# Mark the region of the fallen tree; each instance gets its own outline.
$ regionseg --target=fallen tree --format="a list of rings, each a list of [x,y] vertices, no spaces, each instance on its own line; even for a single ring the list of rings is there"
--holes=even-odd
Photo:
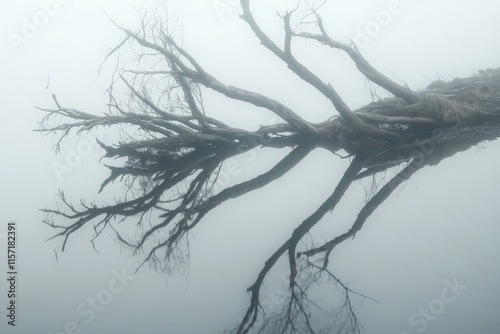
[[[46,223],[58,230],[54,237],[63,237],[63,251],[70,236],[88,224],[93,224],[96,238],[108,227],[113,230],[119,240],[136,254],[144,254],[144,262],[163,272],[171,272],[177,263],[185,261],[188,255],[185,245],[189,232],[196,228],[207,214],[227,201],[263,187],[286,174],[315,149],[324,149],[349,160],[350,164],[332,193],[307,219],[299,222],[290,237],[271,254],[249,288],[250,305],[235,333],[249,333],[260,317],[266,319],[260,328],[261,332],[298,333],[328,331],[343,333],[359,332],[360,326],[349,297],[356,293],[334,275],[329,260],[334,248],[360,231],[367,219],[390,195],[402,183],[423,167],[437,164],[444,159],[486,140],[494,140],[500,136],[500,69],[489,69],[467,78],[457,78],[449,82],[437,81],[422,90],[414,91],[395,82],[373,68],[354,45],[342,43],[331,38],[316,11],[318,33],[296,31],[290,24],[295,11],[287,12],[282,16],[285,35],[281,47],[264,32],[254,18],[248,0],[241,0],[242,17],[262,45],[283,62],[301,79],[322,93],[339,114],[321,123],[308,122],[284,103],[255,92],[225,84],[211,73],[171,36],[162,21],[145,24],[137,32],[121,27],[126,37],[109,56],[127,47],[140,47],[138,59],[153,58],[156,68],[143,70],[130,67],[129,62],[117,72],[117,79],[129,89],[129,98],[121,102],[115,95],[111,86],[109,112],[101,116],[62,106],[54,95],[55,109],[39,108],[46,113],[38,131],[62,134],[57,144],[73,130],[80,132],[98,127],[127,125],[134,129],[135,135],[125,133],[118,142],[109,144],[99,141],[108,159],[125,158],[122,166],[107,165],[111,175],[102,183],[100,191],[113,181],[123,182],[132,193],[109,205],[84,204],[74,205],[60,192],[62,208],[42,210],[47,213]],[[334,88],[302,64],[293,53],[293,42],[297,39],[306,39],[346,53],[365,77],[390,93],[391,97],[377,100],[356,110],[351,110]],[[303,241],[312,228],[330,211],[334,209],[353,182],[372,176],[396,166],[402,166],[400,171],[378,189],[361,210],[349,230],[321,245],[305,247]],[[248,104],[266,109],[280,118],[282,122],[261,127],[254,131],[233,127],[205,114],[202,92],[207,89]],[[221,167],[228,159],[257,148],[269,147],[287,150],[288,154],[266,172],[246,181],[221,189],[214,189]],[[260,303],[260,292],[266,277],[279,259],[287,256],[290,271],[287,303],[280,314],[267,318]],[[343,308],[332,310],[334,321],[319,328],[312,321],[311,309],[322,310],[306,295],[312,283],[328,277],[337,283],[346,294]],[[120,233],[120,222],[135,223],[142,235],[136,240],[131,240]],[[163,83],[153,88],[145,82]]]

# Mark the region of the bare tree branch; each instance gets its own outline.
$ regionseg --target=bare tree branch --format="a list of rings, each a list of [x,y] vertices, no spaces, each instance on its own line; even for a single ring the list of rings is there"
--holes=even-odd
[[[359,333],[362,329],[352,298],[374,300],[352,289],[335,275],[329,260],[334,247],[358,234],[372,213],[404,182],[420,169],[439,162],[484,141],[500,138],[500,69],[488,69],[468,78],[458,78],[448,82],[436,82],[419,91],[413,91],[394,82],[371,66],[355,46],[338,42],[329,37],[320,17],[311,5],[311,15],[316,15],[320,34],[293,31],[294,9],[282,15],[284,34],[283,47],[279,46],[261,29],[250,9],[250,0],[241,0],[243,18],[262,45],[279,59],[302,80],[313,87],[330,101],[339,114],[319,123],[311,123],[281,102],[261,94],[222,83],[176,41],[165,22],[141,17],[142,26],[136,31],[120,27],[126,36],[106,57],[119,56],[124,48],[137,57],[117,68],[108,91],[107,111],[101,116],[66,107],[53,94],[54,108],[37,108],[44,113],[38,131],[60,135],[54,147],[57,153],[62,141],[73,131],[78,135],[100,127],[120,127],[120,138],[109,143],[103,139],[97,141],[105,153],[109,175],[101,184],[99,192],[104,192],[112,182],[121,183],[126,190],[111,204],[81,201],[74,205],[61,189],[57,208],[42,209],[48,215],[44,222],[57,231],[52,238],[61,237],[63,252],[71,235],[89,225],[95,230],[92,242],[109,227],[118,241],[144,257],[138,268],[147,263],[160,272],[170,273],[189,261],[188,236],[212,210],[230,200],[266,186],[286,174],[316,149],[324,149],[351,162],[329,197],[291,232],[290,236],[271,254],[249,288],[250,302],[243,319],[235,329],[236,334],[248,333],[263,318],[259,333]],[[323,81],[293,55],[295,38],[306,38],[346,52],[356,64],[357,69],[371,81],[387,90],[393,96],[375,101],[356,110],[351,110],[331,85]],[[348,231],[318,246],[307,244],[307,237],[328,212],[335,209],[352,183],[402,165],[406,167],[384,184],[364,206]],[[206,89],[259,108],[264,108],[283,119],[281,123],[262,126],[255,131],[230,126],[221,120],[209,116],[211,106],[206,104],[203,98]],[[240,182],[221,186],[218,182],[222,168],[239,156],[264,148],[285,150],[286,156],[261,174]],[[286,256],[290,273],[287,288],[287,302],[279,314],[265,314],[260,295],[264,282],[279,260]],[[341,289],[342,305],[335,309],[325,309],[311,297],[311,292],[325,277]],[[122,86],[128,92],[123,96],[117,95],[115,86]],[[127,235],[127,227],[135,223],[135,236]],[[379,189],[373,181],[372,188]],[[329,320],[321,322],[318,317]]]

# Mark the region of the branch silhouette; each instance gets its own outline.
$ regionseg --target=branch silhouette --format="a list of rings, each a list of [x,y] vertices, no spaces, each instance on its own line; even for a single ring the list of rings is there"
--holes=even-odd
[[[125,161],[117,165],[106,164],[111,174],[101,184],[99,193],[113,182],[122,182],[129,190],[113,204],[99,205],[81,200],[78,206],[67,199],[63,191],[59,192],[60,207],[42,209],[47,215],[45,223],[57,230],[53,238],[61,237],[64,251],[71,236],[85,226],[92,225],[97,238],[105,229],[112,229],[119,241],[130,248],[134,254],[143,254],[141,265],[146,264],[161,272],[170,273],[188,260],[187,237],[215,207],[265,186],[282,177],[317,148],[351,159],[349,166],[329,197],[303,221],[299,222],[288,239],[271,254],[248,289],[250,300],[246,313],[234,333],[249,333],[263,319],[259,333],[360,333],[361,327],[351,302],[351,297],[370,298],[353,290],[334,275],[329,259],[335,247],[359,233],[369,217],[396,189],[416,172],[486,140],[494,140],[500,136],[500,69],[489,69],[467,78],[457,78],[449,82],[436,82],[421,90],[414,91],[391,80],[371,66],[354,44],[346,44],[330,38],[317,11],[312,9],[318,32],[296,31],[292,27],[295,11],[286,12],[283,17],[284,40],[279,43],[269,38],[253,15],[249,0],[241,0],[242,17],[259,42],[302,80],[316,89],[332,104],[332,118],[319,123],[312,123],[300,116],[303,112],[292,109],[282,102],[256,92],[226,84],[204,68],[175,38],[161,18],[144,23],[136,32],[120,26],[126,37],[106,58],[125,49],[137,53],[137,62],[128,62],[116,72],[109,90],[108,112],[101,116],[63,106],[54,94],[54,108],[38,108],[45,114],[37,131],[61,134],[54,150],[59,151],[60,142],[72,132],[78,134],[99,127],[123,127],[120,139],[110,145],[98,140],[108,161]],[[386,89],[393,96],[375,101],[356,110],[351,110],[334,88],[300,62],[292,50],[295,39],[307,39],[347,54],[353,61],[359,72],[374,84]],[[402,168],[369,199],[348,231],[320,245],[306,245],[305,238],[325,215],[336,208],[353,182],[371,177],[397,166]],[[268,111],[280,119],[280,123],[263,126],[253,131],[232,126],[206,115],[203,97],[206,90]],[[286,151],[286,156],[262,174],[237,184],[216,189],[222,166],[236,156],[259,148],[273,148]],[[268,274],[282,257],[287,257],[289,266],[288,297],[282,313],[267,315],[261,304],[260,291]],[[345,297],[342,307],[327,311],[308,297],[308,291],[324,278],[330,279],[342,289]],[[134,240],[122,233],[120,223],[134,221],[140,236]],[[113,86],[123,84],[129,93],[126,98],[118,97]],[[329,318],[332,322],[319,325],[314,314]],[[154,66],[144,69],[139,65],[147,61]]]

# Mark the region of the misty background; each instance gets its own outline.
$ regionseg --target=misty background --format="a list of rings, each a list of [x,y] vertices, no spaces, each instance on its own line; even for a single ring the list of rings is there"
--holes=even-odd
[[[246,288],[252,283],[267,258],[332,191],[348,162],[318,149],[283,178],[214,210],[190,237],[190,270],[167,277],[143,267],[91,320],[76,310],[88,309],[88,299],[103,295],[118,272],[132,274],[142,258],[130,257],[129,251],[121,248],[106,231],[96,242],[97,254],[90,243],[94,231],[87,227],[70,238],[66,252],[61,253],[62,238],[45,242],[55,231],[44,224],[40,208],[54,207],[59,188],[75,203],[81,198],[93,199],[108,171],[98,161],[104,152],[93,141],[96,137],[110,143],[119,133],[96,133],[66,140],[57,156],[52,149],[56,139],[34,131],[44,114],[33,106],[53,108],[52,92],[63,105],[99,115],[106,110],[106,94],[117,59],[107,61],[98,76],[97,70],[107,54],[124,36],[110,20],[130,29],[139,27],[142,2],[117,0],[57,1],[51,16],[28,38],[23,36],[23,27],[47,8],[49,1],[0,2],[1,177],[3,190],[0,194],[0,267],[6,276],[5,235],[8,220],[18,221],[18,304],[17,327],[6,325],[6,280],[0,282],[1,333],[70,333],[68,323],[76,324],[81,333],[217,333],[236,326],[249,301]],[[358,315],[367,333],[418,333],[422,327],[410,324],[409,317],[441,296],[448,283],[457,280],[466,287],[421,333],[497,333],[500,326],[499,196],[500,142],[484,143],[418,172],[371,216],[357,236],[337,248],[331,261],[333,271],[354,289],[378,300],[381,304],[354,299]],[[321,13],[331,36],[340,41],[361,40],[360,51],[378,70],[415,90],[424,88],[434,80],[469,76],[481,69],[500,67],[498,3],[486,0],[470,1],[364,1],[330,0]],[[308,121],[318,122],[337,114],[325,99],[293,75],[261,45],[239,17],[235,1],[193,0],[183,2],[171,0],[165,2],[187,50],[209,71],[228,84],[254,90],[284,102]],[[336,88],[347,104],[354,109],[371,101],[366,82],[349,59],[340,53],[306,42],[295,44],[296,55]],[[273,121],[273,115],[209,93],[205,98],[211,114],[233,125],[252,129]],[[362,182],[351,187],[335,213],[325,216],[310,238],[321,239],[347,229],[364,202],[366,190]],[[237,158],[242,172],[229,178],[230,185],[250,178],[280,159],[285,153],[269,149]],[[257,21],[279,42],[282,32],[275,9],[294,8],[296,1],[252,1]],[[268,299],[270,290],[283,289],[285,265],[271,272],[261,298]],[[68,165],[68,156],[80,148],[86,149],[62,176],[56,166]],[[26,39],[20,44],[12,43],[15,34]],[[382,11],[390,12],[390,17],[380,17]],[[117,198],[121,188],[115,186]]]

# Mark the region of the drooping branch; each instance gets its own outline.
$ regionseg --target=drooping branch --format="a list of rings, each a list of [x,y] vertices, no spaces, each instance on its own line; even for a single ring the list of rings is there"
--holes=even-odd
[[[45,222],[58,231],[54,237],[63,237],[63,250],[70,236],[85,226],[93,224],[96,238],[107,228],[111,228],[119,241],[131,248],[134,254],[144,253],[144,261],[160,271],[171,273],[175,261],[188,256],[181,242],[201,223],[208,213],[228,201],[264,187],[287,173],[316,149],[325,149],[343,158],[350,157],[352,161],[331,195],[307,218],[298,224],[289,237],[269,257],[249,289],[250,304],[243,319],[236,330],[238,334],[247,333],[254,327],[259,316],[264,316],[260,295],[264,281],[279,259],[287,256],[290,274],[287,286],[288,301],[279,316],[273,318],[280,333],[318,332],[309,309],[323,310],[309,296],[310,287],[323,278],[329,278],[341,287],[345,297],[341,313],[332,316],[334,321],[329,332],[358,332],[360,328],[350,296],[356,293],[334,275],[328,259],[336,246],[354,236],[361,230],[368,218],[392,193],[399,185],[409,179],[417,170],[440,161],[483,141],[500,137],[500,70],[487,70],[469,78],[458,78],[450,82],[434,83],[425,89],[413,91],[394,82],[371,66],[356,47],[335,41],[328,35],[319,16],[317,21],[321,34],[297,33],[292,29],[293,10],[282,16],[284,32],[283,49],[260,28],[251,11],[249,0],[241,0],[243,18],[259,41],[301,79],[329,99],[339,115],[314,125],[284,103],[255,92],[223,83],[210,72],[170,35],[162,22],[149,26],[145,23],[136,31],[123,28],[125,39],[111,52],[109,56],[129,46],[137,57],[134,67],[128,63],[118,70],[109,91],[108,111],[102,117],[62,106],[54,95],[55,109],[39,108],[46,113],[38,131],[61,134],[56,146],[74,130],[77,134],[103,126],[122,127],[120,139],[110,143],[100,139],[106,161],[119,161],[108,165],[110,176],[102,182],[99,192],[104,191],[111,182],[122,182],[127,191],[113,204],[98,205],[81,200],[79,205],[72,204],[61,190],[59,197],[62,208],[42,210],[49,214]],[[355,63],[358,70],[372,82],[384,88],[394,96],[373,102],[356,110],[351,110],[331,85],[321,79],[294,56],[294,42],[298,38],[311,39],[347,53]],[[402,164],[408,164],[400,173],[383,185],[361,210],[349,231],[317,247],[306,245],[306,237],[328,213],[336,207],[352,183]],[[256,130],[237,128],[209,116],[211,105],[204,104],[203,93],[206,89],[255,107],[265,108],[282,119],[281,123],[262,126]],[[288,150],[286,156],[263,173],[240,183],[221,186],[218,182],[222,168],[235,157],[263,148]],[[140,234],[132,240],[119,227],[134,221]],[[125,97],[117,96],[113,88],[121,83],[128,92]],[[64,219],[66,224],[56,223],[54,219]]]
[[[390,92],[395,96],[404,100],[409,104],[416,103],[419,99],[419,95],[408,88],[400,85],[378,71],[364,58],[354,44],[351,46],[347,44],[336,41],[329,36],[323,24],[321,17],[317,14],[317,22],[322,35],[303,32],[294,35],[314,40],[335,49],[339,49],[345,51],[354,62],[359,71],[363,74],[370,80]]]
[[[289,257],[291,269],[290,283],[293,287],[297,272],[295,260],[295,250],[298,244],[302,239],[319,221],[328,211],[333,210],[339,202],[350,185],[354,180],[356,176],[363,167],[363,158],[357,156],[351,163],[336,187],[332,194],[314,213],[305,220],[293,231],[292,236],[277,249],[267,260],[263,268],[260,272],[256,280],[248,290],[251,294],[251,304],[247,310],[245,315],[238,329],[238,333],[246,334],[253,326],[257,318],[259,310],[259,294],[265,278],[268,273],[278,260],[285,252],[289,252]]]
[[[291,13],[287,13],[284,17],[285,29],[285,49],[283,50],[276,45],[262,30],[255,20],[250,9],[250,0],[241,0],[241,4],[243,9],[243,14],[241,17],[247,22],[254,33],[263,45],[280,59],[286,63],[290,69],[302,79],[310,84],[327,97],[332,103],[338,112],[355,130],[372,134],[376,131],[367,126],[359,117],[355,115],[345,103],[340,96],[332,86],[324,83],[321,79],[300,63],[296,59],[293,55],[291,49],[292,37],[293,33],[290,26],[290,21]]]
[[[315,129],[311,126],[296,113],[278,101],[272,99],[260,94],[236,87],[225,85],[203,69],[186,50],[181,47],[169,36],[162,34],[164,47],[158,45],[150,42],[137,34],[127,29],[123,29],[127,34],[143,46],[157,51],[166,57],[173,67],[173,71],[171,73],[180,77],[188,78],[220,93],[225,96],[252,104],[256,106],[265,108],[273,112],[296,128],[314,133]],[[180,57],[174,52],[177,52],[188,60],[189,64],[184,63]],[[193,70],[189,65],[194,66]]]
[[[384,185],[364,206],[359,213],[357,218],[353,224],[349,231],[331,240],[320,246],[312,248],[298,254],[299,258],[302,255],[309,257],[313,256],[319,253],[325,253],[322,268],[326,270],[328,267],[329,257],[334,248],[346,240],[352,238],[360,231],[367,219],[393,192],[400,184],[406,181],[417,171],[425,166],[425,163],[416,159],[411,162],[400,172]]]
[[[192,196],[191,198],[185,195],[183,204],[177,210],[170,210],[159,217],[166,218],[163,222],[153,227],[145,233],[135,248],[140,250],[150,235],[159,230],[168,226],[178,214],[181,218],[174,228],[175,232],[170,234],[169,238],[153,247],[143,263],[154,257],[156,252],[162,248],[166,248],[168,256],[172,255],[173,246],[177,244],[180,238],[184,236],[201,221],[205,215],[219,205],[230,199],[237,198],[249,192],[263,187],[273,181],[283,176],[305,157],[308,155],[312,148],[310,145],[301,145],[288,154],[287,156],[268,171],[252,179],[225,189],[215,195],[211,196],[204,200],[199,200],[199,197]],[[190,203],[185,199],[191,199]]]

